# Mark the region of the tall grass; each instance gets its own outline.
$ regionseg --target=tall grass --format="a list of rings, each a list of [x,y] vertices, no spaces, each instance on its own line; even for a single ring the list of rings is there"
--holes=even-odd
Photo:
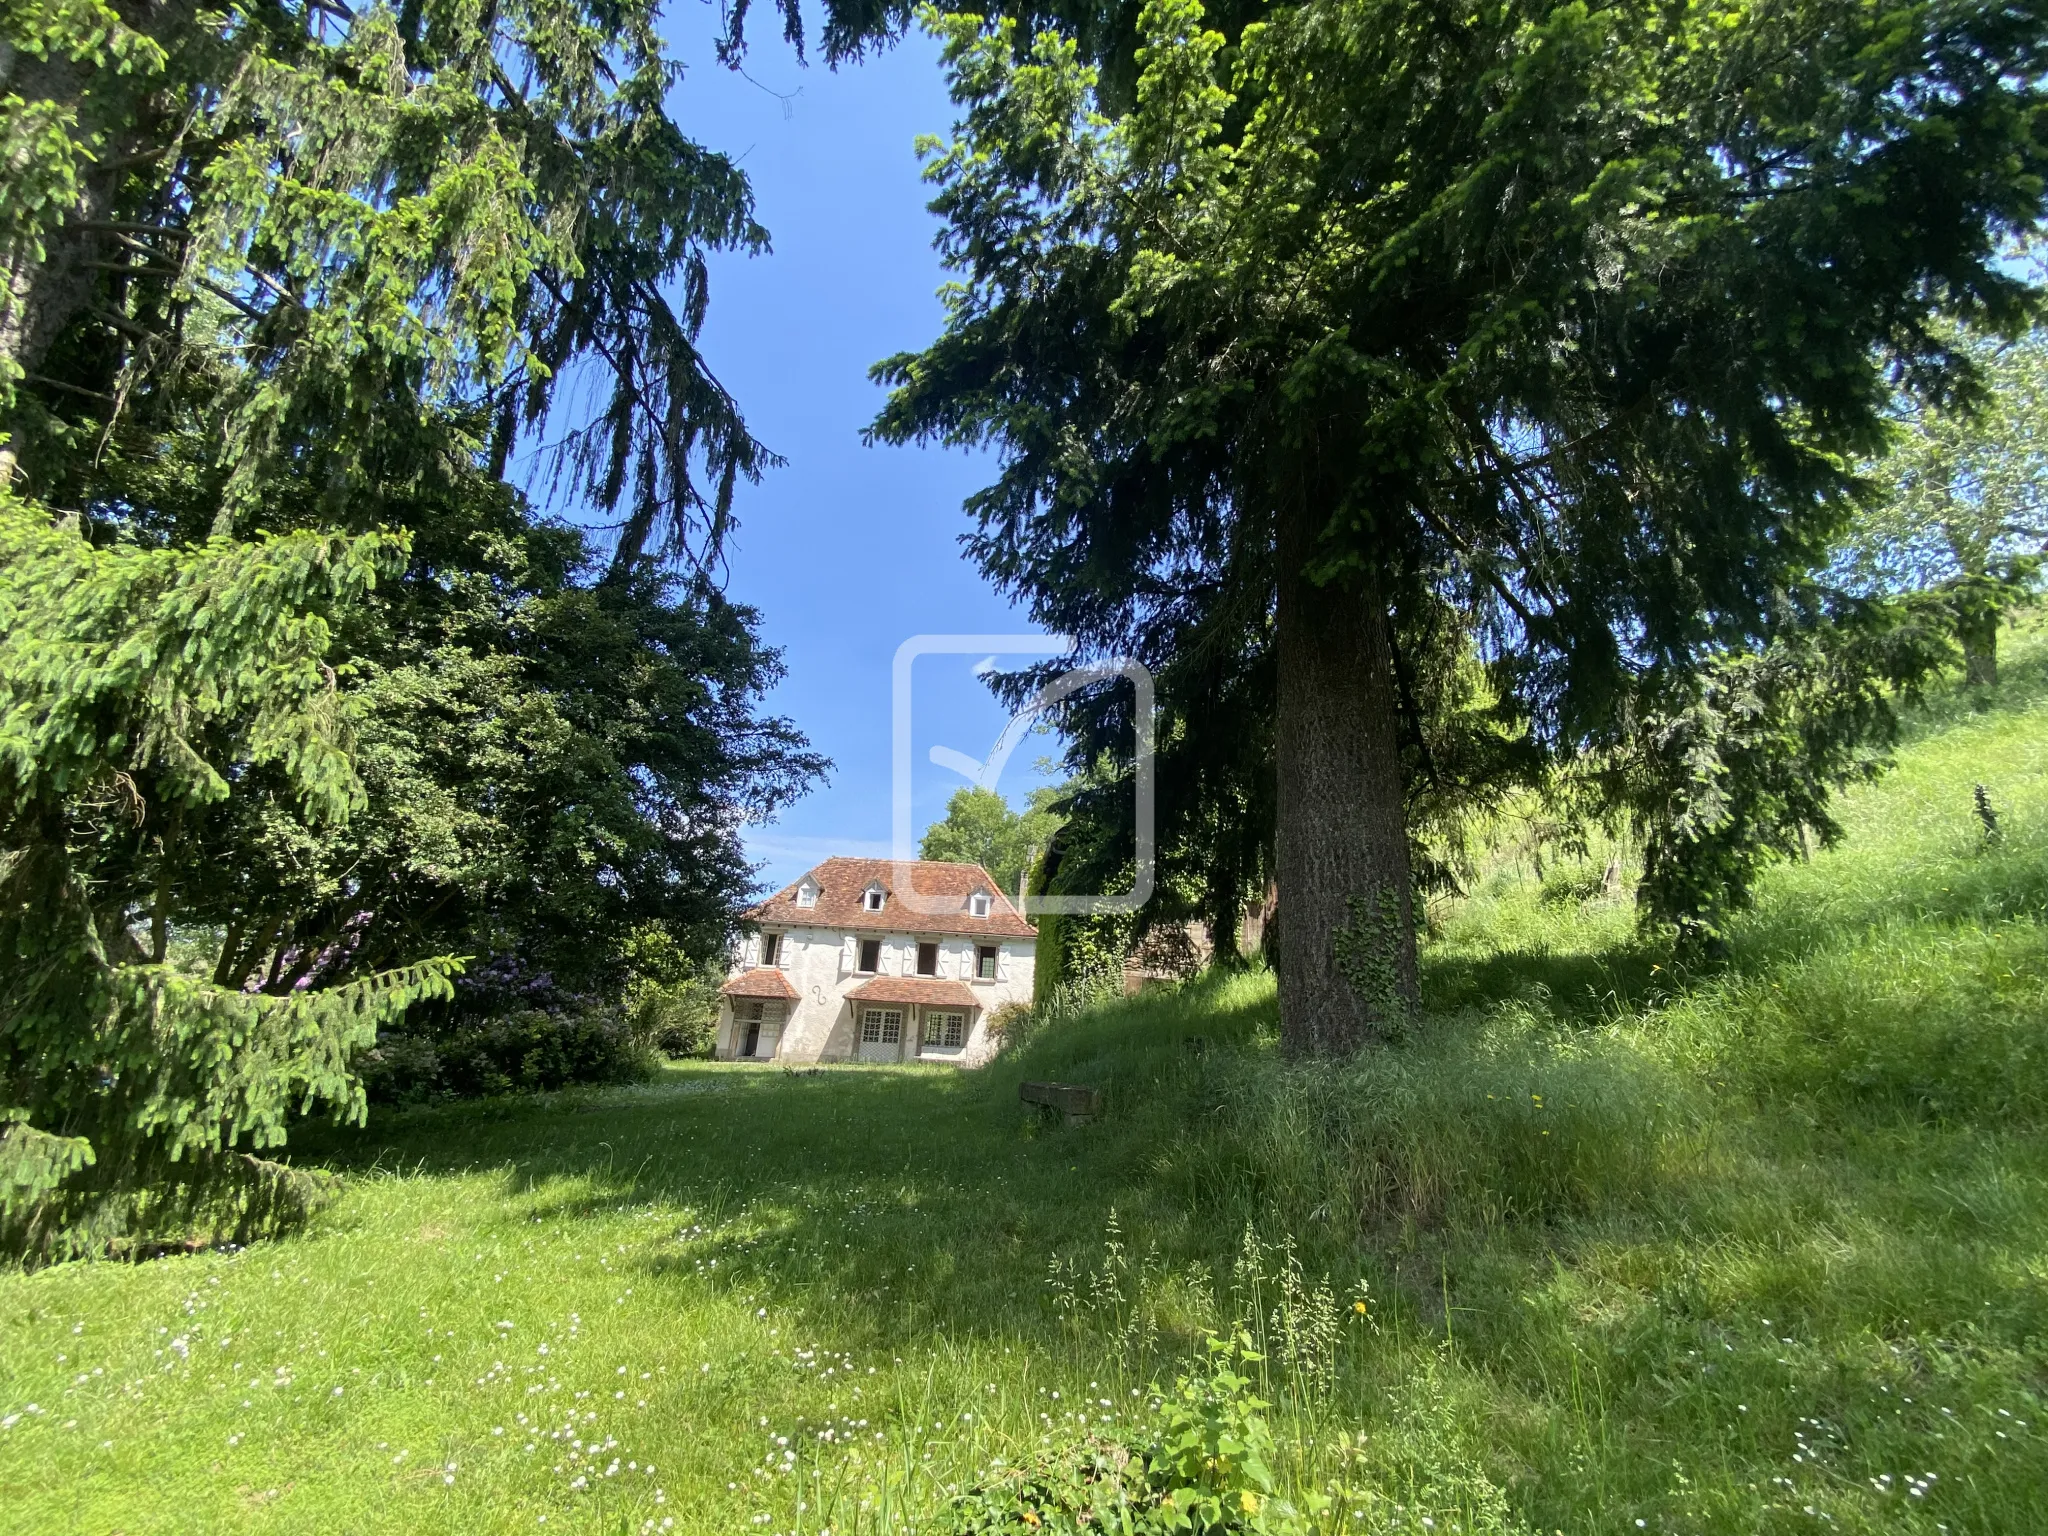
[[[1896,773],[1848,801],[1846,845],[1776,872],[1734,934],[1728,966],[1689,976],[1637,936],[1628,908],[1590,883],[1582,901],[1504,860],[1440,920],[1425,963],[1432,1013],[1410,1042],[1339,1065],[1289,1065],[1275,1055],[1270,978],[1215,980],[1105,1009],[1041,1037],[1015,1071],[1094,1073],[1121,1095],[1126,1133],[1147,1148],[1148,1172],[1211,1233],[1284,1234],[1299,1263],[1394,1299],[1392,1331],[1329,1386],[1327,1412],[1371,1424],[1370,1443],[1482,1466],[1516,1518],[1536,1528],[1618,1529],[1637,1519],[1675,1529],[2035,1529],[2048,1499],[2048,1460],[2034,1431],[2048,1329],[2048,866],[2048,646],[2024,635],[2000,701],[1939,696],[1916,722]],[[2000,835],[1989,841],[1972,800],[1981,782],[1997,811]],[[1416,1429],[1415,1402],[1458,1404]],[[1217,1047],[1197,1056],[1173,1047],[1198,1031]],[[1302,1461],[1303,1479],[1330,1478],[1328,1457]]]
[[[982,1072],[688,1064],[647,1086],[408,1111],[297,1148],[348,1186],[304,1238],[248,1250],[0,1275],[0,1530],[696,1532],[868,1536],[939,1529],[950,1498],[994,1468],[1088,1438],[1138,1435],[1150,1398],[1220,1330],[1253,1334],[1289,1493],[1324,1498],[1321,1532],[2036,1532],[2048,1499],[2041,1403],[2048,1355],[2048,646],[2029,634],[2008,646],[2006,687],[1988,709],[1963,694],[1931,699],[1892,776],[1848,799],[1846,845],[1774,872],[1714,974],[1684,974],[1637,934],[1626,902],[1508,848],[1438,920],[1424,959],[1428,1018],[1406,1043],[1336,1067],[1280,1059],[1270,976],[1210,977],[1126,999],[1069,999]],[[1042,1122],[1016,1095],[1026,1077],[1098,1085],[1107,1112],[1086,1128]],[[1982,782],[2002,827],[1989,845],[1972,801]]]

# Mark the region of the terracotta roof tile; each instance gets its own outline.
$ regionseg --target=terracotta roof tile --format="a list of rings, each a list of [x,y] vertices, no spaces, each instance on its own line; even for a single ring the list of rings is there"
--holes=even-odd
[[[721,989],[725,996],[792,1001],[797,1000],[800,994],[782,970],[771,967],[759,967],[739,973],[726,982]]]
[[[926,978],[902,978],[878,977],[850,990],[847,999],[866,1003],[947,1005],[968,1008],[980,1008],[981,1000],[963,983]]]
[[[832,857],[803,877],[819,888],[816,904],[801,908],[795,898],[802,881],[792,884],[749,910],[748,917],[757,923],[870,932],[953,935],[998,938],[1036,938],[1036,933],[989,874],[977,864]],[[886,893],[883,910],[871,913],[863,907],[864,892],[877,884]],[[990,896],[989,916],[977,918],[970,914],[970,898],[978,892]],[[907,892],[899,883],[899,873],[910,882]]]

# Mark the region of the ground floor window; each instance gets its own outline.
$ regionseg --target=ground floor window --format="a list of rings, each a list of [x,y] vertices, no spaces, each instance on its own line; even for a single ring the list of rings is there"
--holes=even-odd
[[[863,1011],[861,1039],[863,1044],[897,1044],[901,1041],[902,1012],[898,1010],[870,1009]]]
[[[922,1040],[925,1047],[960,1048],[965,1044],[966,1017],[962,1011],[927,1010],[924,1016]]]

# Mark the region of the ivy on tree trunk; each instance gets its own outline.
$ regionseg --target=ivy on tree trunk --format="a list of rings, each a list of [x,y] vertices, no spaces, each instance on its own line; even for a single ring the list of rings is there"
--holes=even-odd
[[[1284,904],[1279,969],[1283,1045],[1297,1055],[1337,1055],[1398,1034],[1418,1003],[1416,947],[1390,625],[1385,600],[1362,572],[1319,585],[1310,578],[1297,523],[1281,538],[1275,759],[1278,777],[1277,869]]]

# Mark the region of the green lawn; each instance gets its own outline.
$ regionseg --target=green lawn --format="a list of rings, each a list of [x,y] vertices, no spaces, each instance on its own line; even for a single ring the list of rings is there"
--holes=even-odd
[[[2048,1529],[2048,1446],[2040,1432],[2048,1295],[2048,642],[2019,637],[1996,709],[1935,700],[1894,775],[1849,800],[1845,847],[1776,873],[1722,973],[1688,978],[1636,943],[1625,904],[1544,901],[1533,871],[1505,862],[1442,920],[1429,952],[1430,1017],[1410,1042],[1344,1069],[1286,1067],[1273,1056],[1270,981],[1203,983],[1052,1028],[985,1072],[687,1065],[642,1088],[377,1116],[366,1132],[306,1134],[294,1154],[344,1173],[347,1192],[301,1237],[248,1250],[0,1275],[0,1529],[27,1531],[863,1531],[930,1529],[948,1490],[992,1464],[1142,1415],[1145,1389],[1236,1316],[1256,1326],[1293,1489],[1335,1488],[1331,1530],[2026,1532]],[[1087,1129],[1041,1127],[1015,1101],[1024,1074],[1101,1083],[1110,1112]],[[2002,842],[1987,849],[1970,798],[1984,781],[2002,818]]]

